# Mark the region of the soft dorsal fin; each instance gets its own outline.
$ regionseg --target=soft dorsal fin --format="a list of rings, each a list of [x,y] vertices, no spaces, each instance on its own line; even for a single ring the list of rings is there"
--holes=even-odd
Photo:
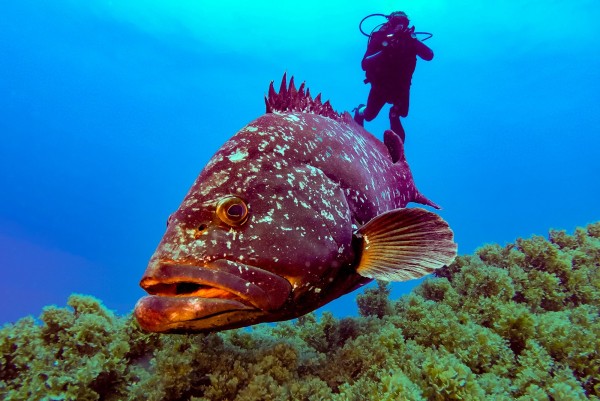
[[[402,140],[398,134],[391,130],[386,130],[384,133],[384,143],[387,147],[392,159],[393,163],[396,163],[397,161],[405,159],[404,145]]]
[[[298,112],[311,113],[334,119],[340,121],[342,120],[341,115],[334,110],[329,102],[330,101],[322,102],[320,93],[313,99],[308,88],[305,91],[305,85],[303,82],[297,90],[292,75],[288,87],[286,73],[284,73],[280,86],[279,93],[275,92],[273,80],[269,87],[268,93],[265,97],[266,113],[273,113],[274,111],[285,112]]]
[[[388,281],[403,281],[419,278],[432,272],[437,269],[450,264],[456,256],[457,246],[453,239],[453,233],[446,221],[436,214],[420,208],[403,208],[388,211],[374,218],[359,229],[356,233],[363,238],[362,254],[357,268],[357,273],[365,277]]]

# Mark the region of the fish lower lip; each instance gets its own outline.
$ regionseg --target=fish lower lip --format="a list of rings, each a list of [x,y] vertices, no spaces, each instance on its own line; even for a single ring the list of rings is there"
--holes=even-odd
[[[143,297],[139,300],[135,307],[135,315],[140,325],[146,330],[158,332],[162,332],[177,328],[190,322],[212,318],[218,315],[228,313],[239,311],[251,311],[256,309],[238,301],[227,299],[192,297],[176,297],[151,295]]]
[[[189,297],[235,301],[242,305],[269,311],[281,307],[289,297],[292,289],[290,283],[282,277],[265,270],[250,265],[223,259],[219,259],[206,266],[198,266],[181,264],[163,263],[148,271],[142,279],[140,284],[149,294],[162,297],[183,298]]]

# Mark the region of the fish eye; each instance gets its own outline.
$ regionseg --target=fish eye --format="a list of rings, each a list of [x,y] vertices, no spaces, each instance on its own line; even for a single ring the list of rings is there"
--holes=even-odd
[[[248,208],[246,202],[237,196],[227,196],[219,201],[216,208],[216,213],[220,220],[231,226],[241,226],[247,220],[248,214]]]

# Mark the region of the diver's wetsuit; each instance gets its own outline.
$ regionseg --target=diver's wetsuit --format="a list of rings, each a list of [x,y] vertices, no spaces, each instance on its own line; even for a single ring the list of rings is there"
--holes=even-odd
[[[371,82],[371,87],[366,107],[362,116],[365,120],[370,121],[374,119],[386,103],[390,103],[394,106],[390,110],[390,119],[391,129],[401,136],[404,142],[405,133],[400,121],[400,117],[406,117],[408,113],[410,88],[412,77],[416,64],[416,55],[429,62],[433,57],[433,51],[411,33],[414,29],[396,33],[392,35],[391,28],[385,27],[373,33],[362,61],[362,69],[366,71],[366,82]]]

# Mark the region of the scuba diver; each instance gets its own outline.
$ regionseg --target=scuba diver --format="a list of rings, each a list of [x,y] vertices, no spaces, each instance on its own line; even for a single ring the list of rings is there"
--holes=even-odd
[[[362,60],[362,68],[366,73],[365,83],[370,83],[371,87],[366,105],[360,104],[354,111],[354,120],[363,127],[365,121],[371,121],[377,116],[386,103],[392,104],[389,115],[391,129],[399,135],[404,143],[405,133],[399,118],[408,116],[411,80],[416,66],[416,56],[427,61],[433,60],[434,53],[430,48],[417,38],[417,34],[425,34],[430,35],[423,40],[429,39],[432,35],[425,32],[415,32],[414,26],[409,28],[410,21],[405,13],[400,10],[389,15],[377,14],[372,14],[364,18],[358,27],[369,39],[366,52]],[[380,28],[369,35],[362,30],[362,23],[371,16],[385,16],[388,21],[380,26]]]

